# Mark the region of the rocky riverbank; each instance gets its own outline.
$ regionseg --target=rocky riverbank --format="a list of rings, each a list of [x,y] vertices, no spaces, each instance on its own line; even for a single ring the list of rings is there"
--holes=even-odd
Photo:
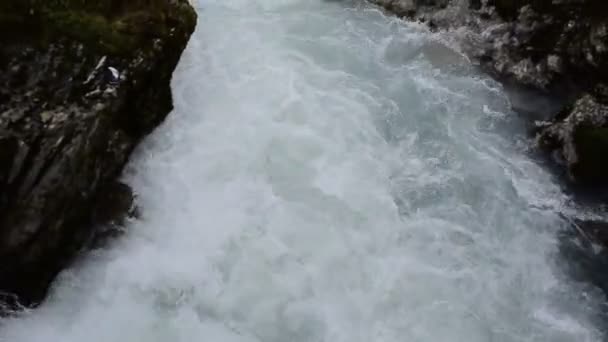
[[[433,29],[461,32],[464,50],[482,69],[505,83],[527,88],[560,100],[565,105],[553,113],[546,113],[553,119],[536,123],[534,139],[539,151],[544,151],[553,163],[566,174],[571,189],[583,189],[586,200],[582,205],[596,207],[598,211],[604,212],[608,172],[608,2],[600,0],[370,0],[398,16],[426,23]],[[573,232],[579,232],[577,246],[587,246],[578,252],[581,266],[593,281],[608,293],[608,281],[597,282],[594,274],[608,262],[604,253],[598,254],[593,244],[608,246],[608,221],[596,218],[590,219],[573,218]]]
[[[553,154],[557,162],[564,165],[573,183],[592,185],[608,183],[608,158],[603,157],[608,150],[608,42],[608,2],[601,0],[407,0],[371,0],[397,15],[428,23],[432,28],[444,30],[466,28],[466,51],[486,71],[503,81],[535,89],[560,97],[570,104],[554,115],[553,121],[539,124],[537,139],[540,147]]]
[[[172,108],[170,85],[172,74],[196,24],[196,13],[186,0],[79,1],[75,0],[5,0],[0,3],[0,261],[0,294],[6,305],[13,306],[17,304],[34,305],[43,298],[52,279],[95,235],[97,227],[122,215],[131,205],[131,195],[128,187],[117,184],[116,180],[136,144],[162,121]]]

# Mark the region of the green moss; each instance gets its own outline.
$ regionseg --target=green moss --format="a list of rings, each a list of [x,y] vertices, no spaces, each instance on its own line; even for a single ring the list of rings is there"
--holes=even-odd
[[[151,47],[155,38],[165,38],[170,31],[169,25],[187,30],[195,25],[196,15],[185,0],[181,0],[176,3],[169,0],[99,0],[95,1],[85,0],[5,0],[0,2],[0,26],[1,32],[17,32],[23,36],[22,31],[40,41],[48,41],[58,37],[66,37],[80,41],[90,48],[94,47],[104,53],[117,54],[128,54],[139,48]],[[12,38],[7,33],[5,38],[0,32],[0,36],[4,40]]]
[[[74,10],[98,13],[107,17],[118,17],[130,12],[144,9],[150,12],[160,12],[165,11],[170,7],[175,5],[168,0],[81,0],[33,0],[33,7],[42,8],[49,10]]]
[[[118,54],[126,50],[135,43],[134,37],[122,33],[117,30],[118,27],[101,15],[91,14],[75,11],[57,11],[45,14],[44,21],[49,23],[49,27],[56,33],[67,36],[85,43],[89,46],[109,52]]]

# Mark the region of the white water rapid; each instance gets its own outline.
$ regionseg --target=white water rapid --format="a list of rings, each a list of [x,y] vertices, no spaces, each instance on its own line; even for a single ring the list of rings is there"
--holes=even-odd
[[[107,250],[94,252],[59,277],[48,300],[41,307],[17,318],[2,321],[0,342],[310,342],[405,342],[601,341],[593,292],[566,275],[560,265],[557,234],[567,226],[558,213],[568,200],[550,175],[524,153],[525,126],[510,110],[507,98],[496,83],[476,73],[465,59],[441,42],[448,36],[428,32],[425,27],[386,16],[373,7],[348,1],[296,0],[198,0],[199,25],[174,77],[175,112],[138,150],[125,177],[137,192],[143,216],[129,223],[126,236]]]

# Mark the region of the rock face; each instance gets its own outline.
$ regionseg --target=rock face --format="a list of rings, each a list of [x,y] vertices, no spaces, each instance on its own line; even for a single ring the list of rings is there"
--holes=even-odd
[[[591,94],[585,94],[565,109],[553,122],[545,124],[546,127],[542,127],[537,138],[540,146],[550,151],[556,151],[556,159],[566,165],[571,179],[586,183],[604,185],[608,182],[608,105],[599,101],[598,97]]]
[[[161,122],[172,108],[170,85],[172,73],[196,24],[196,14],[186,0],[2,0],[0,5],[0,292],[9,305],[18,301],[25,305],[35,304],[43,298],[50,282],[94,234],[94,228],[100,218],[109,219],[94,204],[109,198],[119,203],[129,201],[130,194],[115,182],[135,145]]]
[[[563,86],[567,83],[583,88],[590,88],[599,80],[608,80],[608,2],[600,0],[577,0],[573,1],[563,0],[522,1],[489,0],[488,5],[494,5],[495,10],[506,23],[493,26],[487,29],[497,31],[495,35],[501,34],[481,55],[491,70],[504,77],[511,77],[520,83],[543,89]]]
[[[499,31],[504,30],[503,36],[480,56],[485,62],[485,67],[500,76],[513,78],[519,83],[554,92],[560,96],[570,97],[572,102],[557,115],[552,122],[542,124],[537,139],[541,147],[554,154],[557,160],[565,164],[572,181],[581,184],[599,184],[608,183],[608,162],[605,157],[608,152],[608,106],[607,88],[608,80],[608,2],[600,0],[561,0],[525,1],[489,0],[486,5],[493,5],[500,17],[508,22]]]
[[[587,86],[599,79],[608,79],[608,2],[601,0],[371,0],[396,14],[427,22],[433,27],[444,29],[467,26],[474,35],[475,45],[469,52],[479,60],[486,70],[504,79],[509,78],[521,84],[547,90],[571,82],[583,86]]]
[[[479,63],[482,68],[499,79],[547,92],[564,98],[572,103],[561,111],[552,122],[541,124],[538,137],[539,145],[556,155],[568,168],[569,174],[574,182],[587,184],[608,183],[608,175],[605,158],[608,154],[606,106],[608,99],[608,1],[602,0],[371,0],[398,15],[426,22],[433,28],[446,29],[466,27],[468,32],[467,51]]]

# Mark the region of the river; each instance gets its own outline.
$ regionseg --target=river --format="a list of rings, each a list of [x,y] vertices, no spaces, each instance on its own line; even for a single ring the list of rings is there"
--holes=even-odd
[[[569,200],[552,175],[527,154],[526,122],[513,113],[502,87],[473,68],[447,34],[430,33],[423,25],[402,22],[369,5],[348,1],[294,0],[198,0],[199,24],[172,82],[176,108],[164,124],[141,145],[123,177],[136,190],[142,215],[128,224],[126,236],[107,249],[95,251],[59,276],[47,301],[41,307],[17,318],[3,320],[0,330],[1,342],[298,342],[319,341],[344,342],[419,341],[423,342],[600,341],[603,337],[597,321],[600,308],[598,291],[569,277],[560,265],[565,262],[559,251],[558,236],[568,225],[560,213]]]

